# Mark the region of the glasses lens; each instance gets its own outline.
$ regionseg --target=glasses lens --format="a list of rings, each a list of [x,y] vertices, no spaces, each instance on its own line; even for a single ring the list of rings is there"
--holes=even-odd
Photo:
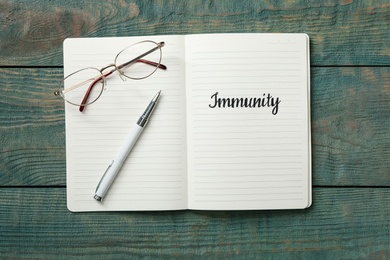
[[[71,104],[79,106],[84,105],[88,105],[96,101],[100,96],[103,90],[105,78],[99,70],[94,68],[85,68],[69,75],[62,82],[60,88],[60,93],[65,100]]]
[[[161,60],[161,47],[157,43],[150,41],[142,41],[144,42],[137,43],[128,47],[119,53],[115,59],[115,63],[118,69],[127,77],[133,79],[143,79],[149,76],[155,72],[160,64]]]

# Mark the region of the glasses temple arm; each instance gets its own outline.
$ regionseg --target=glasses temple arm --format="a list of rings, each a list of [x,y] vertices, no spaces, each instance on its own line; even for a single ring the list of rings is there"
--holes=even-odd
[[[130,61],[125,63],[118,66],[116,67],[119,69],[121,69],[130,65],[134,63],[135,62],[141,62],[150,65],[154,66],[160,69],[166,70],[168,68],[163,64],[159,63],[143,59],[139,59],[135,60],[134,59]]]
[[[142,59],[142,58],[159,49],[160,49],[161,52],[161,48],[166,44],[163,42],[161,42],[157,44],[157,46],[142,54],[127,62],[119,66],[118,65],[118,69],[128,66],[135,62],[143,62],[148,61],[145,63],[150,64],[159,67],[160,63],[157,63],[149,61]],[[166,69],[166,65],[162,65],[161,69]]]
[[[161,69],[166,70],[167,68],[165,65],[150,61],[142,59],[137,59],[139,60],[132,60],[128,62],[118,66],[116,68],[97,78],[91,83],[83,99],[79,108],[80,113],[81,112],[85,111],[87,102],[90,94],[93,88],[96,84],[98,82],[103,79],[102,78],[102,77],[106,77],[110,75],[115,71],[131,64],[132,63],[137,62],[141,62],[149,65],[156,66]]]
[[[82,112],[85,110],[88,99],[93,88],[96,84],[98,82],[102,80],[104,76],[105,77],[106,77],[113,73],[116,70],[113,70],[106,73],[107,74],[98,77],[91,83],[83,99],[79,108],[79,111]]]

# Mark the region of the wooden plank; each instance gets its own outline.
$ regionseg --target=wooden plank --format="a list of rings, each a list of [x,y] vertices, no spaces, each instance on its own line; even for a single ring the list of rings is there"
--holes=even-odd
[[[389,185],[390,181],[389,175],[390,163],[390,68],[350,68],[316,68],[312,70],[312,132],[313,164],[313,179],[315,185],[370,185],[374,186]]]
[[[374,68],[312,68],[312,109],[313,185],[363,185],[382,186],[390,184],[389,174],[390,164],[390,105],[390,68]],[[65,140],[63,100],[52,94],[62,76],[62,69],[27,69],[1,69],[0,89],[0,128],[1,132],[0,145],[0,185],[22,186],[27,185],[65,185]]]
[[[65,185],[65,136],[63,100],[56,98],[53,94],[62,76],[62,69],[0,69],[1,76],[0,81],[0,155],[0,182],[1,186],[10,185]]]
[[[2,188],[0,192],[0,204],[3,208],[0,212],[0,255],[4,258],[40,258],[69,259],[69,257],[110,259],[115,258],[181,258],[197,257],[219,259],[269,258],[324,259],[358,259],[376,258],[387,259],[390,255],[390,225],[388,218],[390,211],[390,189],[348,188],[314,188],[314,205],[307,210],[285,211],[234,211],[230,212],[190,211],[156,212],[125,212],[71,213],[66,208],[65,188],[18,189]]]
[[[364,1],[355,1],[349,0],[339,1],[333,0],[324,2],[300,0],[294,1],[260,1],[252,0],[239,3],[235,0],[221,1],[211,1],[199,0],[190,2],[177,0],[165,1],[95,1],[91,0],[79,1],[21,1],[9,0],[0,2],[0,66],[62,66],[62,41],[68,37],[89,37],[201,33],[238,33],[303,32],[311,36],[312,58],[312,65],[373,65],[390,64],[390,25],[389,21],[390,5],[388,0]]]

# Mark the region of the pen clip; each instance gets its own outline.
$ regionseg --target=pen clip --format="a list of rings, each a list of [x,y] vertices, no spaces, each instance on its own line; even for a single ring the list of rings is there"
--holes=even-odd
[[[95,192],[97,192],[101,183],[104,178],[104,177],[109,169],[112,165],[114,163],[114,159],[112,162],[107,168],[99,182],[96,188]]]

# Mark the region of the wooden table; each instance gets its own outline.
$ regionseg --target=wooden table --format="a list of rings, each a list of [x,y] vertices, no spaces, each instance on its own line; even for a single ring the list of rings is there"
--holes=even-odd
[[[386,0],[365,1],[341,0],[317,1],[197,1],[91,1],[28,1],[2,0],[0,4],[0,186],[0,258],[88,258],[101,259],[124,258],[168,258],[257,259],[261,258],[324,259],[390,259],[390,20],[390,2]],[[228,32],[267,33],[274,32],[307,33],[311,39],[313,206],[306,210],[209,212],[203,211],[70,213],[66,206],[66,186],[64,108],[63,100],[53,96],[53,92],[63,76],[62,43],[66,37],[89,37],[205,33],[224,33]]]

